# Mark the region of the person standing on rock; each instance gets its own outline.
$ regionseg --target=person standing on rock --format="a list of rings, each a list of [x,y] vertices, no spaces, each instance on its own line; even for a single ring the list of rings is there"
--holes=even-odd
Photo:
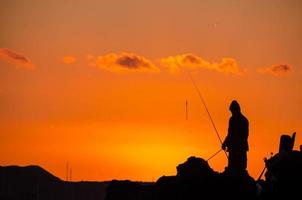
[[[249,149],[248,143],[249,127],[249,123],[247,119],[241,112],[239,103],[235,100],[233,100],[230,105],[230,110],[232,114],[229,121],[228,133],[222,145],[222,149],[229,152],[228,159],[228,166],[225,170],[232,173],[240,174],[246,172],[247,164],[247,152]]]

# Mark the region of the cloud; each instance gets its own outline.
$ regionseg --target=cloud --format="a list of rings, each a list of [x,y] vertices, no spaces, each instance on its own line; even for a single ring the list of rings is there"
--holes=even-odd
[[[178,55],[160,59],[160,62],[163,67],[167,68],[169,72],[173,73],[177,73],[179,72],[181,68],[194,70],[198,70],[203,68],[205,69],[214,70],[218,72],[229,73],[239,75],[243,75],[245,71],[245,70],[241,69],[238,64],[236,60],[232,58],[222,58],[222,60],[218,63],[211,63],[207,61],[202,58],[191,53],[187,53],[187,54]]]
[[[72,64],[76,62],[76,57],[72,56],[68,55],[70,56],[64,56],[62,60],[65,64]]]
[[[28,69],[34,69],[34,66],[32,62],[24,56],[20,54],[6,48],[0,48],[0,59],[6,62],[14,64],[17,68]]]
[[[91,54],[87,54],[85,57],[87,61],[90,61],[94,59],[95,57]]]
[[[288,74],[292,73],[293,69],[291,65],[285,64],[279,64],[275,65],[267,67],[262,67],[257,69],[257,72],[263,74],[269,74],[275,76],[281,76],[290,75]]]
[[[159,68],[155,66],[152,62],[144,57],[137,55],[133,53],[124,53],[118,54],[113,53],[102,56],[99,56],[96,60],[96,66],[102,69],[111,71],[116,72],[160,72]]]

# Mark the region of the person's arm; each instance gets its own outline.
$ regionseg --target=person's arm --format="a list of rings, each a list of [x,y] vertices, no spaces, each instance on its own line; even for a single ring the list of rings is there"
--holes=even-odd
[[[250,121],[246,120],[246,124],[244,132],[245,133],[244,137],[245,135],[245,140],[247,140],[249,135],[249,122]]]

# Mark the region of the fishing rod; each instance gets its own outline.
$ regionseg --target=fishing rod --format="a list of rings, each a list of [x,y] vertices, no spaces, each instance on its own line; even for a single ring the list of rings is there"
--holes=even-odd
[[[211,115],[208,109],[204,99],[198,87],[190,73],[187,72],[187,73],[197,92],[202,103],[205,108],[206,111],[208,115],[212,125],[219,140],[221,145],[223,144],[222,140],[215,125]],[[228,156],[226,150],[224,150],[224,152],[227,158],[228,158]],[[214,154],[214,156],[216,155],[218,154]]]
[[[260,180],[264,173],[267,169],[266,163],[259,176],[257,180],[258,182]],[[267,162],[268,159],[266,157],[264,160],[265,163]],[[273,152],[271,152],[271,155],[270,160],[273,156]]]

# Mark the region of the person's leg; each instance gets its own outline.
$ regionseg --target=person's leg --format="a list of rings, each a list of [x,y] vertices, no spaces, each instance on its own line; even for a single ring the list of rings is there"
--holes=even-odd
[[[247,154],[244,150],[244,152],[240,152],[230,151],[229,153],[228,164],[228,168],[230,171],[237,172],[244,172],[246,170],[247,166]]]
[[[245,172],[247,167],[247,152],[245,151],[241,152],[237,152],[236,157],[236,169],[241,172]]]
[[[228,170],[233,171],[236,166],[236,153],[233,151],[229,151],[228,160]]]

